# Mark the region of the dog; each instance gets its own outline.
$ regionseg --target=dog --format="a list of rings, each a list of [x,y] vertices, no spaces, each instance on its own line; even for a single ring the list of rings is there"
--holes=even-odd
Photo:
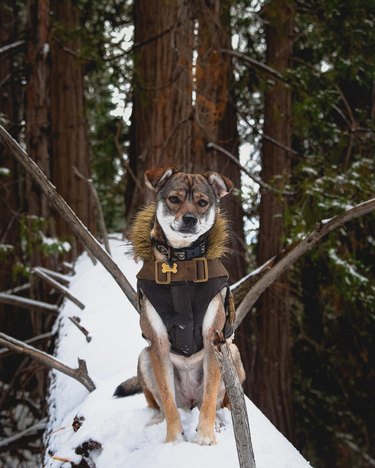
[[[149,407],[158,410],[157,423],[165,418],[167,427],[166,442],[183,441],[183,429],[177,408],[191,409],[196,406],[201,410],[194,442],[201,445],[215,445],[215,422],[217,409],[230,406],[215,356],[212,342],[215,331],[222,331],[227,339],[240,382],[244,382],[245,374],[238,349],[233,343],[234,306],[227,280],[228,275],[220,260],[226,251],[227,231],[225,217],[220,213],[219,200],[231,191],[233,184],[228,178],[215,172],[192,174],[181,172],[172,167],[150,169],[145,172],[145,184],[156,193],[156,203],[139,212],[129,234],[135,257],[145,262],[138,276],[138,293],[140,309],[140,323],[143,336],[148,340],[149,346],[141,352],[138,362],[137,377],[130,379],[117,387],[114,396],[126,396],[143,391]]]

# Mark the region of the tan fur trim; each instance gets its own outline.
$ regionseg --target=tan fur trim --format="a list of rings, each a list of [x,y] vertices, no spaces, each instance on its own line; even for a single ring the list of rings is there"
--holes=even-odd
[[[154,225],[156,208],[155,203],[152,203],[139,211],[129,231],[129,238],[133,247],[133,255],[136,260],[147,260],[151,261],[155,259],[151,246],[150,233]],[[227,252],[228,233],[227,220],[223,214],[218,211],[214,225],[209,234],[208,241],[208,249],[206,257],[209,259],[222,258]]]

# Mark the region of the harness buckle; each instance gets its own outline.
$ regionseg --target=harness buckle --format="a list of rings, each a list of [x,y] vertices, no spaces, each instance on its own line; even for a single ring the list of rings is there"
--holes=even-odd
[[[163,261],[155,261],[155,282],[158,284],[165,285],[170,284],[171,280],[171,273],[177,273],[177,265],[175,262],[172,266],[172,267]]]
[[[195,265],[196,279],[192,279],[194,283],[207,282],[209,278],[208,273],[208,265],[207,258],[203,257],[199,257],[194,259]]]

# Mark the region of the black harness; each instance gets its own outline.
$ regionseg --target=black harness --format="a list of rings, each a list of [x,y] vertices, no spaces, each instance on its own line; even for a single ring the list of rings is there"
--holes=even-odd
[[[233,333],[229,311],[229,302],[230,292],[228,282],[228,275],[212,277],[199,282],[187,280],[181,281],[173,281],[173,273],[169,284],[159,284],[153,279],[138,278],[138,292],[140,299],[144,296],[149,300],[161,318],[168,332],[172,352],[184,356],[190,356],[204,348],[202,331],[204,318],[210,302],[222,289],[226,287],[226,296],[224,302],[226,317],[225,327],[223,331],[225,338],[229,338]],[[186,249],[173,249],[173,253],[169,250],[169,264],[175,262],[178,268],[179,263],[201,256],[203,248],[205,253],[207,241],[202,241],[191,247]],[[161,248],[170,249],[168,245]],[[160,250],[160,244],[155,246]],[[184,256],[184,260],[179,260],[182,256]],[[177,250],[179,255],[175,255]]]

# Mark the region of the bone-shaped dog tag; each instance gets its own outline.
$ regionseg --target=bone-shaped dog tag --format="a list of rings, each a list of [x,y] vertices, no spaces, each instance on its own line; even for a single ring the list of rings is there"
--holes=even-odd
[[[162,263],[162,273],[177,273],[177,264],[175,263],[173,263],[172,267],[166,263]]]

